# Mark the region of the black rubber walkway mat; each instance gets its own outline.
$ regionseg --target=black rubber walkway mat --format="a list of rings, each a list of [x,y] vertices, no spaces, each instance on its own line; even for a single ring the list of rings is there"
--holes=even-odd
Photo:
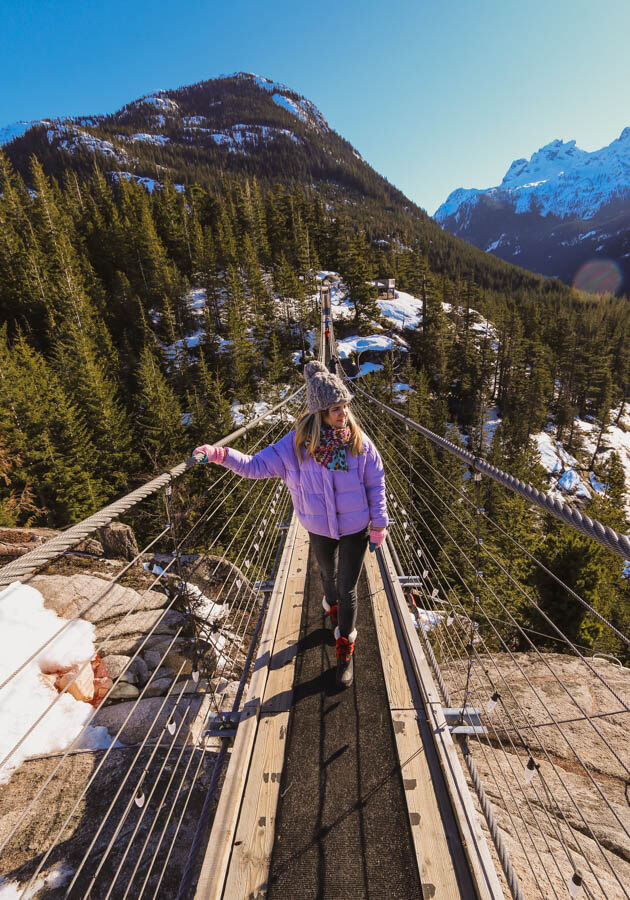
[[[321,604],[322,589],[316,562],[311,552],[306,585],[300,645],[296,665],[294,693],[269,882],[268,896],[276,900],[382,898],[393,900],[422,897],[390,720],[386,691],[365,575],[360,576],[359,591],[358,635],[355,654],[355,681],[352,688],[339,692],[335,683],[335,648],[332,630],[324,623]]]

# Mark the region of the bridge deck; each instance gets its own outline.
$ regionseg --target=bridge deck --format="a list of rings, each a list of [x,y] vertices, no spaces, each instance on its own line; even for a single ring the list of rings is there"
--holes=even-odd
[[[269,898],[414,897],[421,896],[419,878],[406,808],[403,783],[397,759],[384,677],[379,658],[379,649],[365,574],[360,577],[358,631],[355,665],[355,682],[351,688],[340,693],[335,684],[335,646],[332,630],[323,624],[321,583],[312,557],[309,563],[293,697],[293,704],[269,882]]]
[[[335,688],[335,642],[321,610],[322,588],[314,559],[309,554],[308,535],[293,521],[277,582],[277,610],[272,603],[246,705],[248,710],[239,728],[197,888],[196,898],[269,898],[416,897],[472,898],[486,893],[476,891],[440,772],[420,694],[409,687],[403,656],[377,562],[370,554],[359,584],[359,614],[354,686],[344,692]]]

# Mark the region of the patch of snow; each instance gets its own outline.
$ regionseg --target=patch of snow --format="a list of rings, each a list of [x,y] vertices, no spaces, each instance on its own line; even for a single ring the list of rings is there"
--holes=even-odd
[[[606,430],[600,446],[600,451],[597,458],[599,463],[604,463],[609,459],[612,452],[616,452],[624,471],[626,490],[626,503],[625,508],[626,516],[630,517],[630,431],[626,431],[615,425],[610,425]],[[586,454],[594,454],[600,428],[598,422],[589,422],[583,419],[576,418],[575,423],[581,434]],[[626,428],[630,427],[629,416],[622,416],[621,422]],[[618,410],[611,410],[611,420],[615,421]]]
[[[372,372],[379,371],[383,370],[383,365],[370,362],[364,362],[359,366],[359,371],[355,377],[358,377],[366,375]]]
[[[135,102],[137,105],[144,104],[149,104],[167,112],[173,113],[179,110],[179,107],[177,103],[171,99],[163,95],[164,92],[159,91],[146,96]]]
[[[131,134],[130,141],[145,142],[157,145],[163,146],[169,143],[169,139],[167,136],[144,133]]]
[[[273,81],[263,76],[260,76],[253,73],[240,72],[232,76],[223,76],[228,77],[246,78],[255,82],[260,87],[268,91],[288,91],[289,89],[286,85]]]
[[[389,319],[400,328],[413,328],[418,326],[422,320],[422,301],[407,293],[395,289],[395,295],[393,300],[389,299],[378,300],[377,302],[383,316]]]
[[[418,618],[422,625],[423,630],[427,632],[431,631],[434,627],[440,625],[444,617],[430,610],[418,609],[417,614]],[[417,627],[417,620],[413,612],[411,614],[414,620]]]
[[[21,898],[25,900],[32,900],[44,889],[48,892],[61,889],[70,879],[75,870],[66,863],[61,861],[35,880],[30,888],[26,891],[26,882],[22,884],[16,881],[10,881],[0,876],[0,900],[17,900]]]
[[[497,429],[502,424],[502,420],[499,414],[498,408],[496,406],[484,412],[483,430],[484,434],[484,444],[486,447],[490,447],[493,441]]]
[[[307,120],[307,116],[304,110],[292,99],[280,93],[275,93],[271,96],[274,102],[299,118],[305,123]]]
[[[125,171],[110,171],[108,174],[112,179],[116,181],[122,178],[134,182],[143,186],[151,193],[157,188],[162,188],[162,183],[150,178],[136,175]],[[180,193],[185,191],[185,185],[177,184],[173,184],[176,191]]]
[[[25,740],[12,754],[0,771],[0,784],[5,783],[26,758],[66,749],[81,735],[80,746],[96,748],[110,746],[111,740],[106,729],[100,726],[83,728],[94,710],[89,703],[77,701],[67,692],[61,696],[45,675],[89,663],[95,654],[93,624],[83,620],[74,621],[46,647],[40,651],[41,647],[68,622],[53,611],[45,608],[42,595],[32,587],[15,582],[0,593],[0,682],[4,681],[32,655],[38,655],[0,690],[0,760],[4,758],[41,716],[46,714]],[[55,705],[47,712],[48,707],[57,698]]]
[[[185,582],[185,591],[192,600],[195,608],[195,614],[199,617],[205,620],[206,624],[212,624],[224,618],[228,615],[230,608],[228,604],[218,604],[210,599],[197,587],[194,584]]]
[[[23,135],[32,127],[36,125],[44,125],[49,126],[52,124],[51,120],[34,120],[30,121],[20,121],[4,126],[0,127],[0,147]]]
[[[580,480],[579,484],[577,486],[575,493],[577,497],[584,499],[591,499],[591,493],[587,486]]]
[[[244,404],[235,401],[231,405],[232,417],[236,426],[241,425],[267,413],[273,404],[269,404],[263,401],[258,401],[254,403]],[[265,419],[268,423],[283,421],[283,411],[281,410]],[[285,386],[281,392],[281,396],[286,394],[290,386]],[[284,416],[286,421],[287,415],[285,411]],[[287,417],[291,420],[291,415]]]
[[[579,476],[575,470],[569,467],[563,474],[558,481],[558,486],[563,490],[570,493],[575,490],[580,482]]]
[[[386,351],[391,349],[395,346],[404,351],[408,351],[408,345],[402,339],[395,335],[392,338],[387,335],[373,335],[365,337],[352,336],[337,342],[338,353],[340,358],[347,358],[351,353],[366,350]]]
[[[592,489],[598,493],[605,493],[607,489],[607,485],[600,481],[593,472],[589,472],[589,479]]]
[[[127,159],[127,153],[121,148],[115,148],[111,142],[97,138],[87,132],[69,125],[47,128],[47,138],[49,143],[56,141],[59,146],[71,153],[83,148],[111,157],[121,162]]]
[[[545,432],[541,432],[532,436],[532,439],[536,445],[540,458],[541,464],[549,473],[553,473],[561,471],[562,465],[560,458],[557,452],[555,443],[550,435]]]
[[[185,297],[189,310],[196,315],[203,315],[206,306],[207,298],[206,288],[192,288]]]

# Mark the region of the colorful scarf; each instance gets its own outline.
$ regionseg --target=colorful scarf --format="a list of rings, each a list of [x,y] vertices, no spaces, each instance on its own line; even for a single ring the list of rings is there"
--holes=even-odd
[[[334,428],[330,426],[322,426],[320,432],[320,443],[313,453],[317,462],[331,470],[337,470],[348,471],[346,447],[351,437],[351,431],[349,427]]]

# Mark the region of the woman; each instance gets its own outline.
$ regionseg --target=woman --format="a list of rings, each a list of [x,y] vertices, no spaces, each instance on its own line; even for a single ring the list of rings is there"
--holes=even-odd
[[[304,369],[308,410],[298,421],[296,429],[252,457],[229,447],[200,446],[193,451],[199,462],[216,462],[247,478],[280,477],[289,488],[297,517],[307,531],[319,566],[325,593],[323,605],[335,628],[338,685],[345,688],[353,682],[353,655],[356,637],[357,584],[368,541],[372,550],[383,542],[388,524],[383,467],[379,453],[359,427],[348,406],[352,397],[342,380],[319,362],[309,362]]]

